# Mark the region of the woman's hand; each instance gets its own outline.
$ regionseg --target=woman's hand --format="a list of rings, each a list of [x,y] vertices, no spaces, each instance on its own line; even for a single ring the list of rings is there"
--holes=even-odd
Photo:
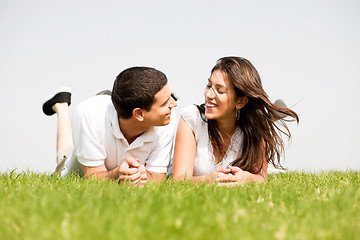
[[[221,168],[217,169],[213,172],[208,175],[204,176],[204,181],[208,182],[208,183],[212,182],[216,182],[218,178],[223,178],[227,175],[230,174],[231,170],[228,168]]]
[[[258,174],[253,174],[247,171],[245,171],[235,166],[228,166],[227,171],[223,171],[222,174],[217,177],[215,181],[219,183],[219,185],[227,185],[238,184],[242,184],[242,185],[248,182],[259,182],[264,181],[265,178],[262,175]]]

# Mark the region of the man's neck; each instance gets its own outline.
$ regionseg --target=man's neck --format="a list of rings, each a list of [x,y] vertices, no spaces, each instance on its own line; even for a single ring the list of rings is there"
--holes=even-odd
[[[133,119],[125,119],[119,118],[118,120],[120,129],[122,133],[126,139],[129,144],[130,144],[137,139],[136,138],[149,129],[143,126],[137,121]]]

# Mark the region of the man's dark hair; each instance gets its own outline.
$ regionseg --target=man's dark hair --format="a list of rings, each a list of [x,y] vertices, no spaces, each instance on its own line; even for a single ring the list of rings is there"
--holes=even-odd
[[[131,118],[133,109],[140,108],[149,111],[155,99],[155,95],[167,84],[167,79],[165,74],[153,68],[145,67],[133,67],[123,71],[119,74],[115,80],[111,96],[113,104],[116,110],[119,117],[122,118],[127,119]]]

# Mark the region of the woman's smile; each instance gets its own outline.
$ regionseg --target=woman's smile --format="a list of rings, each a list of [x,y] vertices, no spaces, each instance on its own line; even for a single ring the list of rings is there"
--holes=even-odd
[[[217,106],[218,108],[218,105],[214,103],[210,102],[208,102],[206,103],[206,107],[208,110],[215,109]]]

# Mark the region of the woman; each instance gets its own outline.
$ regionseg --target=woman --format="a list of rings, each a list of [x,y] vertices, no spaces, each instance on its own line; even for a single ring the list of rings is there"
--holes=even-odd
[[[176,135],[173,164],[173,179],[180,180],[188,179],[196,182],[201,181],[210,182],[233,183],[258,182],[266,180],[268,163],[272,163],[276,168],[282,168],[280,164],[280,156],[284,148],[283,142],[280,136],[280,132],[290,138],[291,134],[285,123],[284,117],[290,116],[293,120],[299,121],[297,114],[288,108],[274,105],[270,101],[262,86],[258,72],[248,60],[238,57],[225,57],[218,60],[212,71],[205,90],[205,104],[198,106],[189,106],[183,110]],[[284,128],[278,128],[280,123]]]

